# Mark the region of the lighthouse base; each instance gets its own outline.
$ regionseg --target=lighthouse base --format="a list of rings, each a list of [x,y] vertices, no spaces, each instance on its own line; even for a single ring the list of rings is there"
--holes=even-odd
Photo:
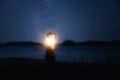
[[[52,63],[56,61],[55,59],[55,55],[45,55],[45,61],[48,63]]]
[[[49,48],[47,48],[46,51],[45,57],[45,61],[48,63],[52,63],[56,61],[55,56],[55,51],[53,49]]]

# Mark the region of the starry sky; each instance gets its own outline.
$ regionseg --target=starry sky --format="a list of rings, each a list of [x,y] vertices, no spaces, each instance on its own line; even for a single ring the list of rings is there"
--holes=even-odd
[[[17,41],[33,41],[37,42],[41,41],[43,37],[47,32],[51,31],[55,33],[58,37],[60,42],[64,40],[68,40],[68,39],[76,41],[81,41],[96,40],[103,41],[120,40],[120,1],[118,0],[0,0],[0,42]]]

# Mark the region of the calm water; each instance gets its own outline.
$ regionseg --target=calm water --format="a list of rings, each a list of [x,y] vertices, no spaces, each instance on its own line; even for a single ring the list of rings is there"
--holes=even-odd
[[[83,47],[77,47],[69,46],[71,47],[63,46],[61,47],[57,47],[56,52],[56,60],[59,61],[63,61],[78,62],[82,61],[89,62],[103,62],[109,59],[108,58],[110,58],[110,60],[114,61],[118,61],[119,63],[120,59],[120,47],[99,47],[101,46],[97,47],[92,47],[88,46],[87,48],[87,46]],[[13,46],[13,47],[11,46],[7,46],[9,47],[0,47],[0,57],[7,57],[5,58],[9,57],[30,58],[40,59],[44,59],[45,52],[44,48],[41,48],[36,46],[32,46],[20,47],[21,46],[17,47]]]

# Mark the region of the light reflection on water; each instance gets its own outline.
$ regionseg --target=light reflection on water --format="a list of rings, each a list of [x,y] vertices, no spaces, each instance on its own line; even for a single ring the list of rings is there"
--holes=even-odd
[[[80,47],[75,46],[77,47],[69,46],[70,47],[64,46],[60,46],[62,47],[57,47],[56,52],[55,50],[56,54],[55,53],[56,57],[56,60],[59,61],[63,61],[78,62],[84,61],[85,62],[104,62],[109,59],[113,61],[118,61],[119,63],[120,59],[120,47],[94,47],[90,46],[92,47],[88,46]],[[26,46],[22,47],[9,46],[7,47],[0,47],[0,56],[1,58],[5,57],[9,57],[30,58],[40,59],[44,59],[45,52],[44,48],[40,48],[35,46],[28,46],[30,47]]]

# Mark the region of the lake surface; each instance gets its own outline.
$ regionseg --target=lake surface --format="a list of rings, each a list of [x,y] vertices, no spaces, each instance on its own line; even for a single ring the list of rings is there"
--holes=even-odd
[[[80,47],[74,46],[76,47],[70,46],[60,46],[62,47],[57,47],[55,52],[57,62],[58,61],[73,62],[82,62],[80,61],[89,62],[104,62],[108,60],[111,60],[116,62],[120,62],[120,47],[113,47],[107,46],[109,47],[95,46],[86,46]],[[12,57],[17,58],[25,58],[40,59],[46,59],[44,58],[45,54],[45,49],[43,48],[41,48],[37,46],[23,46],[25,47],[21,46],[3,46],[5,47],[0,47],[0,58],[5,58],[3,57],[7,58],[9,57],[14,58]]]

